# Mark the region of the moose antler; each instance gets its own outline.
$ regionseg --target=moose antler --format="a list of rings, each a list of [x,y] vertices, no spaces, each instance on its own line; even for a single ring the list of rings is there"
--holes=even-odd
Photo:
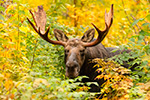
[[[99,43],[104,39],[108,32],[112,24],[113,20],[113,5],[112,3],[110,11],[107,13],[105,10],[105,29],[102,31],[97,28],[92,22],[93,27],[94,26],[98,33],[98,37],[95,41],[88,43],[84,43],[83,41],[83,45],[86,47],[89,47],[97,45]]]
[[[27,18],[27,19],[36,32],[45,40],[50,43],[59,45],[63,45],[64,47],[65,43],[66,42],[58,41],[54,41],[48,38],[48,34],[50,27],[50,25],[46,31],[45,33],[46,19],[46,14],[44,10],[43,11],[43,6],[38,6],[38,11],[36,11],[38,12],[34,11],[34,14],[33,14],[31,10],[29,10],[33,18],[36,25],[36,26],[31,22],[29,18]],[[33,15],[35,14],[35,16]],[[36,27],[37,25],[37,29]]]

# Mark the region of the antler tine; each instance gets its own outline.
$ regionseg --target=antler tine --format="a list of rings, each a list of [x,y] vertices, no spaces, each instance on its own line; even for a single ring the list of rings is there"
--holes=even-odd
[[[34,16],[31,10],[29,10],[30,14],[31,14],[34,21],[37,27],[37,24]]]
[[[37,33],[38,33],[38,31],[35,26],[28,17],[27,19],[28,21]]]
[[[97,31],[98,33],[98,37],[95,41],[88,43],[84,43],[82,44],[86,47],[89,47],[97,45],[99,43],[104,39],[108,32],[112,24],[113,20],[113,5],[112,3],[110,11],[107,13],[105,10],[105,29],[103,30],[99,30],[98,26],[97,28],[92,22],[92,24]]]
[[[36,23],[36,26],[32,23],[30,19],[28,17],[27,19],[31,25],[34,29],[40,36],[41,37],[48,42],[54,44],[59,45],[63,45],[64,47],[65,43],[65,42],[60,41],[56,41],[50,40],[48,37],[48,33],[50,28],[50,24],[47,30],[46,31],[45,33],[46,19],[46,14],[44,10],[43,11],[43,6],[38,6],[38,11],[36,11],[38,12],[34,11],[34,14],[33,14],[31,10],[28,11],[31,13],[31,14],[33,18],[35,23]],[[37,25],[38,29],[36,27]],[[35,17],[34,15],[35,14]]]

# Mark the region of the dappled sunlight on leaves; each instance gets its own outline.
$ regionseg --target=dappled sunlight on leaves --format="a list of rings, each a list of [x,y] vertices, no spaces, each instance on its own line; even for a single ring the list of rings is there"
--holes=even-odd
[[[129,57],[134,58],[138,58],[130,65],[137,63],[141,65],[136,68],[137,71],[133,72],[131,76],[123,75],[126,74],[131,74],[130,70],[124,68],[112,61],[105,62],[102,60],[97,59],[97,64],[93,67],[98,67],[97,72],[102,74],[97,76],[97,79],[103,79],[108,80],[103,84],[102,89],[102,93],[106,94],[102,100],[106,100],[109,98],[114,98],[111,100],[122,100],[142,98],[146,100],[150,99],[150,88],[149,84],[150,76],[150,30],[150,18],[149,9],[150,9],[148,0],[130,0],[130,2],[126,0],[80,0],[35,0],[1,0],[0,3],[0,72],[0,99],[5,100],[31,100],[54,100],[58,99],[75,100],[93,99],[97,100],[99,99],[94,97],[95,94],[90,93],[86,92],[89,88],[90,83],[85,84],[78,82],[74,83],[77,79],[73,80],[67,79],[65,77],[64,52],[63,47],[53,45],[49,44],[41,39],[35,32],[27,22],[26,17],[31,18],[31,15],[29,14],[29,10],[37,10],[37,6],[43,5],[45,11],[47,15],[47,23],[46,28],[51,24],[50,33],[50,38],[54,41],[54,36],[53,32],[54,28],[60,29],[66,32],[67,35],[71,38],[78,36],[81,37],[86,30],[94,27],[90,24],[93,23],[102,30],[105,26],[104,18],[105,8],[108,12],[111,4],[114,4],[114,20],[108,34],[102,43],[106,46],[112,47],[127,44],[122,48],[131,49],[134,51],[130,54],[125,54],[114,56],[117,58],[116,61],[123,62],[123,60],[127,61]],[[76,88],[76,91],[72,91],[73,88]],[[82,81],[82,77],[77,78]]]
[[[102,86],[101,93],[104,94],[103,98],[107,98],[106,97],[110,99],[110,98],[115,99],[113,98],[119,99],[123,98],[125,99],[129,99],[129,94],[130,90],[129,90],[133,85],[132,79],[128,76],[126,76],[130,74],[130,70],[123,67],[118,64],[117,64],[113,61],[108,61],[106,62],[102,59],[94,59],[93,61],[99,64],[99,67],[97,71],[101,74],[97,76],[96,79],[102,79],[102,78],[106,81]]]

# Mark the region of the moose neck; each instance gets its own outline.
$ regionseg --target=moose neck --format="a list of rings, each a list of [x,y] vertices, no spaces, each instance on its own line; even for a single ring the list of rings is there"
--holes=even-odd
[[[81,76],[84,75],[88,76],[88,77],[93,79],[96,75],[92,75],[94,77],[90,77],[91,75],[91,74],[95,74],[95,70],[97,69],[93,68],[94,65],[95,64],[90,62],[91,60],[96,58],[100,58],[104,59],[109,58],[109,53],[104,46],[100,43],[101,44],[96,45],[98,46],[91,47],[87,47],[86,50],[86,55],[85,53],[86,57],[84,58],[86,58],[82,67],[81,68],[80,74]]]

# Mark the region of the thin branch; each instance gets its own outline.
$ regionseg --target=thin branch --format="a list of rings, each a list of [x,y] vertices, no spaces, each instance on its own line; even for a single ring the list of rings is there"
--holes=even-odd
[[[32,58],[31,67],[32,69],[34,61],[35,56],[35,52],[37,47],[38,40],[37,39],[34,47],[34,49]]]
[[[132,24],[130,20],[126,11],[126,10],[124,10],[124,12],[129,23]],[[125,9],[125,8],[124,3],[124,1],[122,0],[123,9]],[[136,35],[137,33],[137,32],[134,26],[133,27],[133,28],[135,32]]]
[[[139,26],[137,25],[139,24],[135,24],[136,26],[139,30],[140,31],[141,31],[141,27]],[[136,18],[131,14],[131,16],[135,22]],[[147,45],[147,41],[146,43],[145,37],[143,40],[144,40],[145,45]]]
[[[141,28],[140,26],[137,25],[139,24],[135,24],[136,26],[139,30],[140,32]],[[131,14],[130,14],[134,21],[137,19]]]
[[[20,20],[19,11],[19,1],[17,4],[18,15],[17,18],[18,22],[17,29],[18,33],[17,38],[17,44],[16,42],[17,47],[17,51],[19,51],[19,47],[20,41],[19,40],[20,36],[19,25],[19,18]],[[19,56],[17,54],[16,56],[16,61],[19,66],[20,66],[20,64],[18,60]]]
[[[74,5],[75,5],[74,9],[75,7],[74,12],[74,18],[75,16],[74,21],[74,27],[77,27],[77,20],[76,15],[77,17],[76,12],[76,10],[77,0],[74,0]]]
[[[19,49],[19,45],[20,43],[19,39],[20,35],[19,26],[19,16],[20,18],[19,13],[19,2],[18,4],[18,36],[17,47],[17,51]]]

